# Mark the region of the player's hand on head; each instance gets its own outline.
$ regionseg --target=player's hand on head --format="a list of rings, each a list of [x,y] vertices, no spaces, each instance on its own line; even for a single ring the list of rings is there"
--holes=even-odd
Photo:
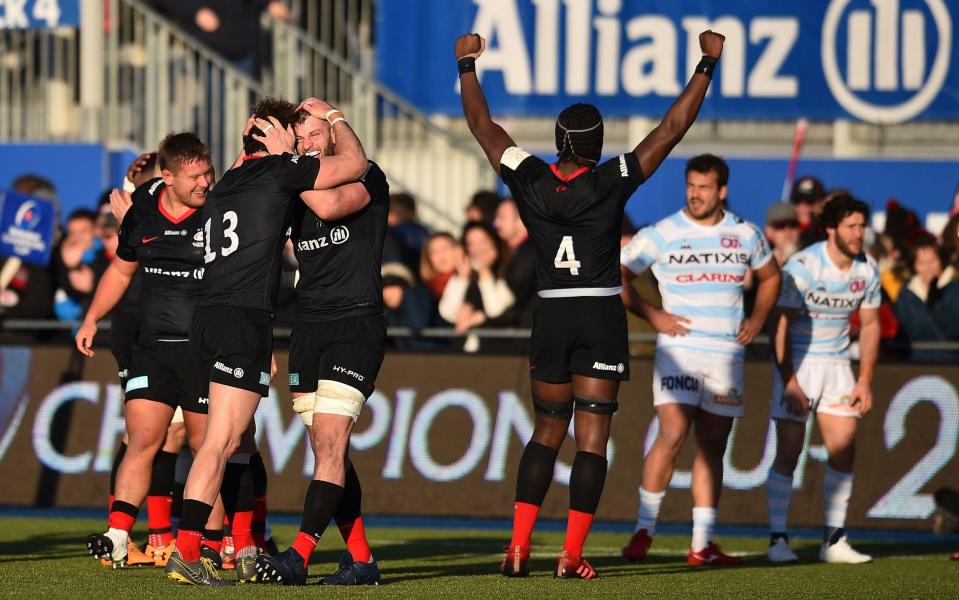
[[[283,128],[278,120],[274,116],[270,116],[265,119],[255,119],[255,124],[262,134],[253,133],[253,138],[263,144],[270,155],[277,155],[285,153],[295,154],[295,134],[290,126]]]
[[[685,326],[690,323],[689,319],[669,313],[663,310],[651,311],[649,322],[657,332],[674,337],[688,335],[689,329]]]
[[[252,114],[248,119],[248,120],[242,133],[244,137],[250,134],[256,125],[256,117]]]
[[[119,223],[122,223],[125,216],[132,205],[132,198],[131,194],[125,191],[114,188],[110,194],[110,201],[111,211]]]
[[[459,37],[455,43],[455,53],[457,60],[464,58],[479,58],[485,49],[485,39],[479,35],[474,33],[470,33]]]
[[[708,30],[701,33],[699,38],[701,49],[704,55],[719,59],[722,53],[725,37],[718,33]]]
[[[788,413],[797,416],[804,416],[808,414],[810,407],[810,402],[800,387],[797,379],[794,375],[785,386],[781,402],[784,403]]]
[[[298,106],[298,110],[302,109],[315,118],[326,120],[329,113],[337,109],[327,102],[318,98],[311,97],[302,101]]]
[[[851,401],[852,406],[857,407],[861,415],[867,414],[871,409],[873,404],[871,386],[863,381],[858,381],[853,390]]]
[[[747,346],[752,342],[762,329],[762,324],[751,318],[748,318],[743,320],[738,331],[736,341],[743,346]]]
[[[148,152],[142,154],[135,159],[129,166],[126,174],[126,178],[131,181],[142,172],[146,164],[156,156],[157,152]]]
[[[92,343],[97,331],[97,326],[95,322],[84,321],[78,330],[75,337],[76,347],[81,354],[89,358],[95,357],[92,349]]]

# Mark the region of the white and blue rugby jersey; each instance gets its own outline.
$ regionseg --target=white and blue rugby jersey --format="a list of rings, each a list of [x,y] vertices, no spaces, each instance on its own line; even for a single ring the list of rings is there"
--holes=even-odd
[[[669,313],[689,319],[689,335],[673,337],[663,334],[658,335],[657,347],[677,347],[739,355],[743,354],[743,348],[735,339],[744,316],[743,301],[743,288],[747,270],[761,268],[773,257],[761,232],[753,225],[728,211],[715,226],[704,226],[691,221],[682,210],[638,232],[621,251],[621,263],[636,275],[651,267],[658,281],[664,309]]]
[[[881,301],[881,284],[878,266],[871,256],[862,253],[846,271],[839,270],[828,256],[825,242],[819,242],[792,256],[784,267],[782,286],[777,307],[800,310],[798,315],[791,321],[789,331],[794,362],[805,360],[824,361],[845,361],[849,359],[849,316],[860,308],[879,309]]]

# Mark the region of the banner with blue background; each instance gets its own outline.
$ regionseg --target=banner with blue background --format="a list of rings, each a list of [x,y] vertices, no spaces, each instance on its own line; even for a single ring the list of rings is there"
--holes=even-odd
[[[959,49],[954,32],[959,19],[959,2],[951,0],[812,0],[801,2],[760,2],[751,0],[429,0],[383,0],[378,4],[377,61],[379,79],[427,112],[456,114],[460,112],[453,44],[458,35],[472,31],[483,35],[489,43],[476,67],[495,115],[552,116],[573,102],[594,102],[606,116],[660,116],[681,91],[701,56],[697,34],[708,28],[726,35],[725,51],[701,116],[709,118],[790,119],[801,117],[820,119],[850,118],[864,121],[889,123],[920,119],[959,119]]]
[[[12,192],[0,191],[0,256],[16,256],[27,262],[44,266],[48,264],[51,252],[55,227],[55,209],[53,203],[43,199]]]

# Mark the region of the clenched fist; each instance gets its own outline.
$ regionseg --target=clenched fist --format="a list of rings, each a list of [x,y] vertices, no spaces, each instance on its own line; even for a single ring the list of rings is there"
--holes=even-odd
[[[455,47],[455,53],[457,60],[468,57],[476,59],[482,54],[485,49],[485,39],[474,33],[461,36],[456,40]]]
[[[725,37],[718,33],[708,30],[701,33],[699,38],[701,49],[704,55],[719,59],[721,55]]]

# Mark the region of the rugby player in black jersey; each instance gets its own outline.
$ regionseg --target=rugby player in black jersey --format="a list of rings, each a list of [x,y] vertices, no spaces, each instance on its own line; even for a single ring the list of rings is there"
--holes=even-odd
[[[318,540],[331,518],[335,520],[348,547],[335,574],[320,580],[324,585],[378,584],[379,572],[367,541],[361,514],[361,484],[348,455],[350,433],[371,391],[384,357],[385,325],[383,314],[381,263],[389,206],[389,186],[381,169],[370,160],[368,170],[356,181],[329,190],[305,192],[302,196],[307,203],[296,204],[292,237],[299,270],[297,288],[297,317],[291,334],[289,380],[295,408],[308,428],[315,457],[314,475],[307,495],[301,527],[292,547],[277,556],[262,555],[256,559],[260,580],[291,585],[306,584],[309,559]],[[326,157],[336,154],[330,122],[299,110],[295,129],[299,152]]]
[[[182,407],[190,448],[199,449],[206,426],[206,388],[190,356],[188,344],[189,328],[202,283],[203,261],[200,212],[209,188],[210,155],[206,147],[191,133],[169,135],[161,144],[157,159],[162,175],[143,184],[133,194],[132,205],[122,220],[117,255],[103,276],[76,339],[77,348],[88,357],[94,356],[91,345],[97,330],[97,321],[115,307],[128,289],[135,273],[142,267],[142,289],[137,337],[131,351],[129,371],[126,381],[124,415],[129,436],[128,447],[117,470],[107,533],[90,535],[87,546],[94,556],[110,559],[115,566],[123,563],[127,557],[129,533],[151,484],[151,466],[164,441],[176,407]]]
[[[227,171],[209,196],[202,212],[205,271],[204,285],[191,328],[191,349],[209,386],[209,419],[206,435],[192,465],[185,488],[182,518],[174,552],[165,570],[170,578],[188,584],[219,585],[223,583],[211,564],[200,558],[200,538],[223,480],[228,461],[242,465],[250,458],[236,453],[262,396],[268,395],[272,360],[272,317],[280,280],[282,252],[291,229],[294,207],[303,191],[331,188],[357,179],[368,169],[364,150],[341,112],[314,98],[304,102],[301,108],[332,123],[339,145],[338,155],[318,159],[294,154],[295,138],[291,125],[297,107],[282,100],[267,98],[256,105],[251,128],[243,137],[245,155],[236,167]],[[237,580],[255,580],[255,544],[237,539],[235,530]]]
[[[616,410],[619,382],[629,378],[626,315],[620,298],[619,243],[624,206],[637,187],[653,173],[694,122],[722,49],[724,36],[707,30],[698,38],[704,55],[689,83],[658,126],[632,151],[600,164],[604,123],[597,108],[577,103],[565,109],[557,119],[555,131],[558,162],[550,165],[517,147],[508,134],[492,120],[475,70],[486,43],[478,34],[463,35],[455,43],[460,79],[462,104],[468,126],[512,194],[538,254],[539,303],[535,311],[530,356],[531,389],[535,413],[534,431],[519,463],[513,534],[500,570],[506,576],[527,576],[531,531],[553,476],[556,457],[574,414],[577,450],[570,477],[570,500],[566,538],[556,568],[555,577],[592,579],[597,573],[581,555],[603,488],[607,469],[606,451],[611,419]]]

